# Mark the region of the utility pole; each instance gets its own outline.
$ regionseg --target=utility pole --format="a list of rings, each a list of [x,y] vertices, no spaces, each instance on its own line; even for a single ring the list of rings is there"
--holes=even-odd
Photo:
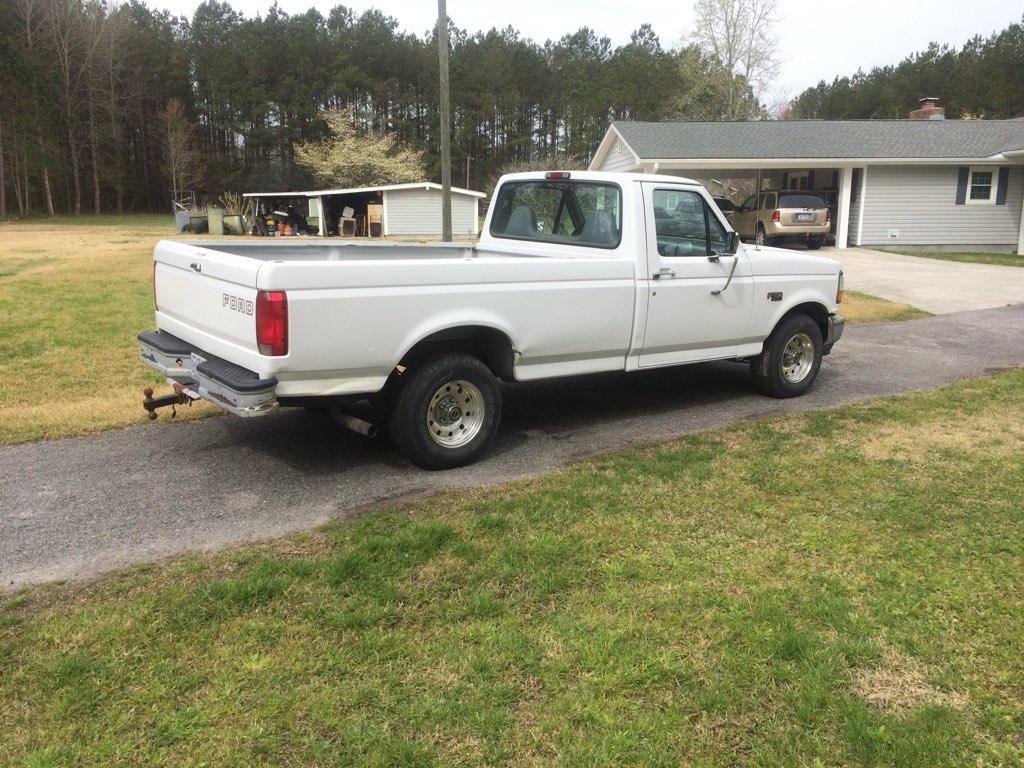
[[[439,52],[439,73],[440,95],[439,99],[442,177],[442,238],[444,242],[452,242],[451,185],[450,109],[448,32],[447,27],[446,0],[438,0],[438,26],[437,33]]]

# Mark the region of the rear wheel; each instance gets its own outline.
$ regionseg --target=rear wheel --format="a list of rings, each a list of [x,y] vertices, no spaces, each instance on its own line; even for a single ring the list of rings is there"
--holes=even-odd
[[[807,240],[806,247],[810,250],[816,250],[821,248],[823,244],[824,238],[810,238]]]
[[[816,323],[807,315],[799,314],[787,318],[779,324],[766,341],[762,353],[751,362],[751,371],[755,385],[762,393],[779,398],[800,396],[813,384],[821,365],[823,345],[821,331]]]
[[[465,465],[478,459],[492,442],[500,422],[501,392],[497,381],[489,369],[477,358],[461,353],[452,353],[433,358],[416,367],[404,376],[391,410],[390,433],[398,448],[416,465],[426,469],[444,469]]]

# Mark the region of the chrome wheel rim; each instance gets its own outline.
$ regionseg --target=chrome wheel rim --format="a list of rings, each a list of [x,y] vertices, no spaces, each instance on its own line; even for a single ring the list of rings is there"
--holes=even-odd
[[[781,367],[783,376],[786,381],[792,383],[799,383],[805,379],[813,366],[815,355],[813,340],[805,333],[801,332],[794,335],[786,344],[783,351]]]
[[[426,426],[432,441],[445,448],[458,448],[471,442],[482,429],[486,412],[484,397],[480,389],[470,382],[463,380],[453,380],[440,386],[431,397],[426,414]]]

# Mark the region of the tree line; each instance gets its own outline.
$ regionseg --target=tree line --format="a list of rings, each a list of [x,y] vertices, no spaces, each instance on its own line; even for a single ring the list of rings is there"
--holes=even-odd
[[[939,97],[948,117],[987,118],[994,119],[1024,116],[1024,16],[1021,23],[1015,23],[989,37],[975,36],[958,49],[932,42],[926,50],[908,56],[895,65],[879,67],[834,79],[830,84],[823,80],[794,99],[786,116],[794,118],[843,119],[868,118],[905,118],[915,99],[931,96]]]
[[[213,195],[224,190],[305,188],[312,183],[312,172],[297,160],[295,148],[330,137],[325,115],[341,109],[361,132],[390,136],[422,154],[429,178],[439,177],[437,49],[434,32],[418,35],[402,31],[400,21],[373,9],[359,14],[339,4],[325,16],[314,10],[292,16],[273,5],[266,14],[247,18],[228,3],[206,0],[188,20],[134,1],[109,6],[100,0],[0,0],[0,207],[14,213],[168,210],[173,189],[186,182]],[[508,165],[544,161],[580,162],[594,151],[610,120],[716,119],[725,116],[754,117],[764,113],[742,71],[726,70],[714,52],[697,43],[666,47],[649,25],[640,25],[627,43],[616,47],[587,27],[544,44],[522,37],[513,27],[470,34],[450,24],[453,182],[479,188]]]

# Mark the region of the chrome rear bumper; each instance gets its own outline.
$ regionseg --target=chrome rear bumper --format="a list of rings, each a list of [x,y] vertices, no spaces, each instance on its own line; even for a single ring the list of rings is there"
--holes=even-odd
[[[267,415],[280,407],[276,397],[277,379],[260,379],[257,374],[227,361],[214,357],[163,331],[155,331],[138,334],[141,361],[166,377],[169,383],[181,385],[180,390],[191,399],[202,398],[237,416],[248,417]]]

